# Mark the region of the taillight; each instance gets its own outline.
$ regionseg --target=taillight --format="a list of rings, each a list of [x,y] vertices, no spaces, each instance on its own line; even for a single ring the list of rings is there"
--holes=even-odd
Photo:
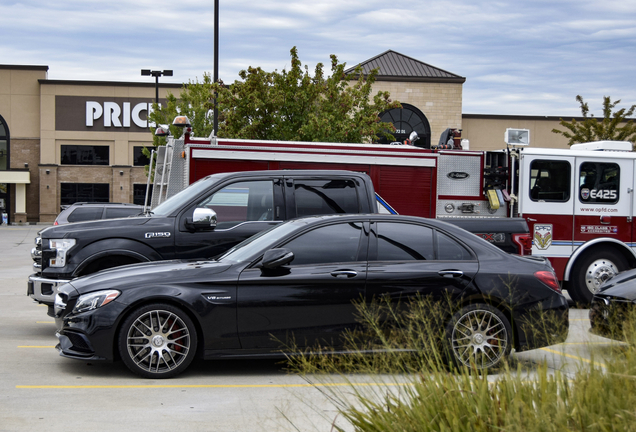
[[[558,280],[554,272],[550,271],[538,271],[534,273],[535,277],[549,287],[557,292],[561,293],[561,288]]]
[[[532,244],[533,240],[531,235],[527,233],[523,234],[513,234],[512,237],[513,242],[518,245],[519,255],[532,255]]]
[[[55,220],[53,225],[58,225],[57,219],[56,222]]]

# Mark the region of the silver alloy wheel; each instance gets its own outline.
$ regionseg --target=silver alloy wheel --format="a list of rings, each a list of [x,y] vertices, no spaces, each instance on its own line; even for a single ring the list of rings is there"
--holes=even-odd
[[[190,349],[191,341],[188,328],[182,319],[177,315],[171,312],[163,310],[151,310],[141,315],[134,320],[127,333],[126,344],[129,356],[140,369],[155,373],[165,373],[178,367],[186,358]]]
[[[608,259],[600,258],[591,263],[586,270],[585,277],[585,284],[589,291],[594,294],[598,291],[602,283],[619,273],[619,271],[615,263]]]
[[[452,347],[455,358],[464,365],[469,367],[473,365],[480,369],[491,367],[497,364],[502,359],[506,352],[509,338],[506,327],[501,319],[491,311],[483,309],[476,309],[463,314],[454,324],[451,337]]]

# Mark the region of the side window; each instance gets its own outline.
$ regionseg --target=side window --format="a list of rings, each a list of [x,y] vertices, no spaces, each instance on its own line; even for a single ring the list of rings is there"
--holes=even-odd
[[[430,228],[413,224],[413,225],[381,222],[377,224],[378,244],[378,261],[385,261],[429,260],[435,260],[433,241],[433,230]]]
[[[101,219],[103,210],[103,207],[79,207],[70,213],[67,218],[68,222],[76,222],[92,220]]]
[[[341,223],[337,224],[321,227],[300,235],[283,246],[294,252],[294,259],[290,265],[298,265],[348,262],[359,261],[358,257],[362,227],[362,223]]]
[[[304,216],[341,213],[359,213],[359,202],[355,185],[354,180],[339,179],[334,180],[294,180],[296,212],[297,217]]]
[[[136,215],[142,212],[140,209],[131,207],[124,207],[120,208],[106,208],[105,211],[104,219],[119,218],[123,218],[128,217],[132,215]]]
[[[225,229],[247,221],[272,221],[274,217],[273,183],[270,179],[260,181],[252,181],[238,182],[227,186],[208,197],[197,205],[197,207],[209,208],[214,210],[217,214],[217,229]]]
[[[471,253],[462,245],[452,238],[440,232],[437,232],[437,250],[438,260],[465,261],[473,260]]]
[[[570,188],[571,170],[570,163],[566,161],[550,160],[533,160],[530,165],[530,198],[534,201],[557,202],[567,202],[570,198]]]
[[[580,165],[579,174],[579,198],[580,202],[588,204],[593,203],[613,204],[619,201],[619,190],[620,168],[616,163],[585,162]]]

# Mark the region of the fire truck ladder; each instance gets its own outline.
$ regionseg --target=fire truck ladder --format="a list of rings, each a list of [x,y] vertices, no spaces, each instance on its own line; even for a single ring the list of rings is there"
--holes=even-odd
[[[157,152],[152,193],[151,208],[154,208],[187,186],[185,175],[185,159],[180,156],[184,150],[184,140],[170,137],[166,145],[157,148]]]

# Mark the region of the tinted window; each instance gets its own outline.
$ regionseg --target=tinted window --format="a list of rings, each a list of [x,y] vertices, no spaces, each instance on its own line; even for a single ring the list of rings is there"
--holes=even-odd
[[[78,202],[110,202],[109,191],[109,184],[96,184],[74,183],[61,183],[60,187],[61,195],[60,205],[69,205]]]
[[[145,205],[146,191],[147,184],[133,184],[133,203],[139,205]],[[151,200],[153,187],[151,183],[149,186],[148,201],[149,205]]]
[[[75,222],[86,221],[90,220],[101,219],[102,215],[103,209],[102,207],[78,207],[69,214],[67,218],[68,222]]]
[[[66,165],[109,165],[109,146],[103,146],[71,145],[61,145],[61,164]]]
[[[619,190],[620,168],[616,163],[585,162],[581,164],[579,174],[579,200],[583,203],[599,203],[612,204],[618,202],[619,198]]]
[[[382,222],[377,224],[378,236],[378,260],[383,261],[429,260],[435,259],[433,243],[433,229],[419,225],[409,224],[388,223]]]
[[[570,163],[566,161],[542,160],[533,160],[530,166],[530,196],[533,201],[560,202],[567,202],[570,197],[570,188],[571,170]]]
[[[342,213],[359,213],[359,206],[356,187],[353,180],[294,180],[295,191],[296,213],[298,217],[303,216]]]
[[[140,209],[133,207],[124,207],[120,208],[106,208],[104,218],[106,219],[117,218],[121,218],[139,214],[141,211]]]
[[[446,260],[461,261],[472,260],[473,258],[468,250],[452,238],[440,232],[437,232],[437,260]]]
[[[349,262],[358,261],[358,253],[360,242],[362,228],[362,224],[358,223],[342,223],[318,228],[303,234],[287,243],[284,247],[289,249],[294,252],[294,259],[290,265],[315,264],[341,262]]]
[[[258,181],[238,182],[225,187],[208,197],[197,205],[197,207],[204,207],[212,209],[217,213],[217,229],[228,228],[242,222],[249,221],[270,221],[274,219],[273,204],[273,182],[270,180]]]
[[[133,166],[144,166],[149,165],[150,161],[149,157],[143,154],[143,151],[144,147],[139,147],[135,146],[133,150]]]

